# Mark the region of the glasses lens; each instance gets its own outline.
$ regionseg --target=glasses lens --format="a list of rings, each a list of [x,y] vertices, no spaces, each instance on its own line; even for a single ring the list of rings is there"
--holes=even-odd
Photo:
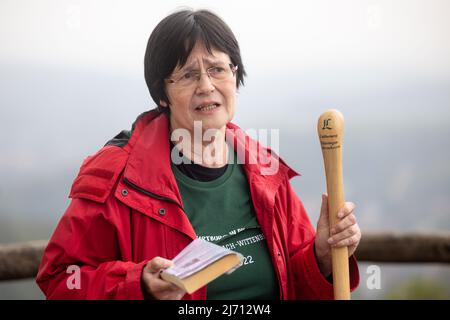
[[[193,84],[198,80],[199,76],[198,72],[192,71],[190,71],[181,76],[181,78],[176,82],[178,82],[180,86],[189,86]]]
[[[234,70],[232,65],[226,67],[220,66],[215,66],[208,69],[206,73],[212,81],[217,80],[215,81],[220,81],[225,80],[232,77]],[[183,87],[188,87],[192,86],[200,80],[201,73],[197,71],[190,71],[183,74],[179,79],[174,82]]]
[[[209,69],[208,68],[208,73],[210,76],[211,77],[217,80],[223,80],[227,78],[231,74],[231,70],[226,69],[222,67],[213,67]]]

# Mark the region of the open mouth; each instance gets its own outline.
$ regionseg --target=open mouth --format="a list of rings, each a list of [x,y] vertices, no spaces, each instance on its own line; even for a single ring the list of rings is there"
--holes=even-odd
[[[220,105],[215,103],[211,103],[213,104],[201,105],[198,106],[194,109],[197,111],[210,111],[215,109],[219,107]]]

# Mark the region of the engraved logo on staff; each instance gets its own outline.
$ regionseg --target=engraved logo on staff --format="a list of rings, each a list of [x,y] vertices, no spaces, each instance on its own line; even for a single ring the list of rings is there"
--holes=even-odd
[[[324,119],[323,125],[322,129],[324,130],[326,129],[331,130],[332,128],[328,126],[330,121],[332,120],[330,119]]]

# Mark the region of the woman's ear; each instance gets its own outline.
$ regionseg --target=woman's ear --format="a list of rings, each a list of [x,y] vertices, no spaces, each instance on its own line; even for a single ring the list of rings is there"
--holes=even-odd
[[[168,105],[165,101],[161,100],[160,101],[160,106],[167,107],[168,107]]]

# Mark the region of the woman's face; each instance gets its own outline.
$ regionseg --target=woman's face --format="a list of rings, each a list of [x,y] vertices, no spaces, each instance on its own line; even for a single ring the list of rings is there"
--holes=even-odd
[[[209,68],[218,66],[227,68],[227,72],[231,72],[229,64],[231,63],[230,57],[225,53],[212,49],[212,54],[209,53],[202,43],[197,43],[194,47],[183,68],[176,67],[170,76],[171,79],[177,80],[184,76],[190,71],[202,73],[199,80],[194,82],[188,86],[184,86],[178,80],[174,83],[166,83],[166,93],[169,100],[170,114],[170,121],[172,131],[179,128],[188,129],[193,135],[194,129],[194,121],[201,121],[202,127],[202,131],[209,129],[225,129],[226,124],[232,120],[235,109],[236,79],[232,72],[226,79],[218,80],[208,76],[206,72]],[[162,106],[167,106],[163,101]]]

